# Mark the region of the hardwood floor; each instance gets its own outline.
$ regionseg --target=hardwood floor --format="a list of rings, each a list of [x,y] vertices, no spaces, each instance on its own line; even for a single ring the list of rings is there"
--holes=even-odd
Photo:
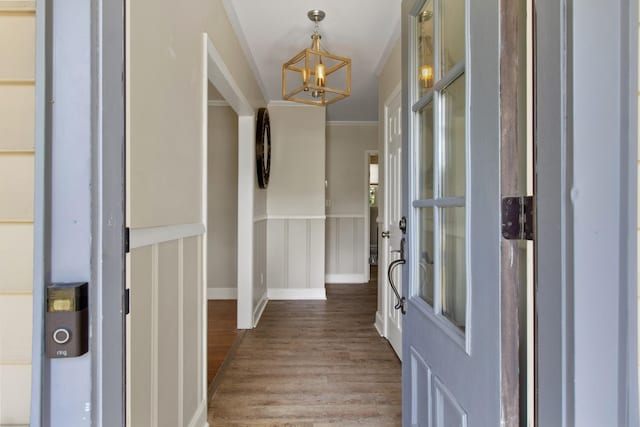
[[[257,328],[246,333],[230,363],[224,372],[209,407],[209,422],[211,427],[270,426],[305,427],[340,426],[392,427],[401,425],[401,370],[400,363],[388,343],[378,335],[373,326],[376,307],[376,283],[362,285],[327,285],[327,301],[270,301]]]
[[[207,385],[211,383],[233,345],[238,334],[237,327],[237,300],[208,300],[208,329],[207,333],[208,337],[207,360]]]

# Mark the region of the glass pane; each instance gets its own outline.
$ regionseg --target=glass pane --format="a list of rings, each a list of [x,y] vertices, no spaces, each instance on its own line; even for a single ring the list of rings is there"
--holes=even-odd
[[[421,142],[418,148],[419,152],[417,156],[418,185],[418,198],[423,199],[433,199],[433,183],[434,133],[433,125],[434,121],[433,105],[431,102],[422,110],[420,118],[421,122]]]
[[[440,208],[441,219],[440,252],[442,257],[440,261],[441,281],[441,298],[442,314],[462,330],[465,330],[466,318],[466,278],[465,245],[465,207],[455,207],[453,208]]]
[[[444,138],[442,142],[442,164],[440,169],[442,178],[442,189],[441,194],[445,197],[464,197],[465,193],[465,76],[464,74],[458,78],[442,92],[442,96],[444,120]]]
[[[418,292],[419,296],[429,304],[433,306],[434,296],[434,249],[434,219],[433,208],[421,208],[418,212],[419,235],[418,258],[419,262],[418,267],[418,273],[419,287]]]
[[[417,40],[418,58],[417,65],[418,67],[417,74],[419,81],[420,95],[424,94],[433,87],[434,79],[434,42],[433,9],[433,0],[428,0],[417,17]]]
[[[465,56],[465,0],[447,0],[441,2],[441,19],[442,33],[441,54],[440,56],[442,71],[438,78],[445,76],[450,69],[463,60]]]

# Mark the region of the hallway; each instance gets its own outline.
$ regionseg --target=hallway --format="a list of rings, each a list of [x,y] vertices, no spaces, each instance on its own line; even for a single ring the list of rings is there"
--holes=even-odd
[[[270,301],[257,328],[247,332],[225,373],[209,405],[209,423],[211,427],[268,426],[314,427],[325,426],[342,426],[392,427],[401,425],[401,365],[386,340],[379,336],[373,326],[376,307],[377,283],[373,281],[362,285],[327,285],[327,301]]]

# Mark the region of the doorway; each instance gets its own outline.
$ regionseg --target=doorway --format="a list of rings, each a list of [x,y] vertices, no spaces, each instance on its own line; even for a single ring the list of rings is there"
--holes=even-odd
[[[227,358],[238,335],[237,322],[237,265],[238,165],[238,116],[214,86],[209,82],[208,89],[208,107],[207,138],[208,142],[207,161],[207,246],[207,294],[208,300],[207,383],[210,391],[212,384]]]
[[[368,233],[369,238],[368,257],[370,268],[370,276],[377,275],[378,257],[378,241],[379,229],[378,225],[379,219],[379,213],[378,192],[380,179],[379,178],[379,156],[378,151],[367,151],[365,155],[368,174],[365,187],[367,193],[368,207],[368,216],[367,220],[369,232]]]

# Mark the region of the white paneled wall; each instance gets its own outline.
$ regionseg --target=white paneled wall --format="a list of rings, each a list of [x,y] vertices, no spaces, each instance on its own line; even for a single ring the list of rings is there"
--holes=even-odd
[[[33,301],[33,218],[34,182],[34,128],[35,16],[35,1],[0,1],[0,425],[28,425],[30,420],[31,362]]]
[[[267,265],[268,295],[270,299],[294,299],[325,298],[324,281],[325,255],[324,251],[325,229],[325,217],[280,217],[267,219]]]
[[[365,225],[364,215],[343,215],[335,214],[327,216],[326,225],[326,274],[325,279],[327,283],[361,283],[366,282],[366,269],[368,265],[365,255],[365,243],[369,237]]]
[[[206,377],[202,350],[204,345],[202,274],[203,253],[202,235],[158,242],[134,248],[131,254],[131,280],[134,285],[131,290],[130,337],[129,344],[130,370],[136,373],[130,379],[130,391],[131,425],[138,427],[163,425],[182,426],[204,425],[206,418]],[[132,230],[132,238],[137,231]]]

